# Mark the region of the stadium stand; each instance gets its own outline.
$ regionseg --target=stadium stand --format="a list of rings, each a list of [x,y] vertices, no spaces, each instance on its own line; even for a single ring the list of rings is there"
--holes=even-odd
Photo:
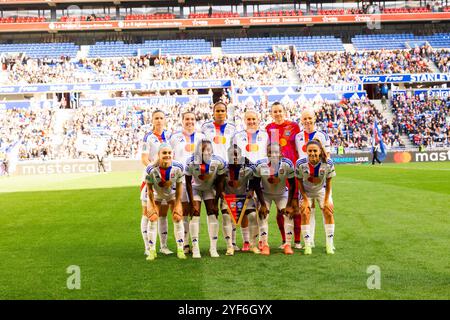
[[[416,145],[423,145],[427,147],[432,147],[449,145],[450,140],[450,123],[446,120],[450,115],[450,98],[429,97],[425,95],[421,96],[417,95],[408,97],[405,93],[397,96],[393,99],[392,105],[392,109],[395,116],[392,123],[393,126],[398,128],[400,134],[407,134],[412,142]]]
[[[229,38],[222,42],[222,51],[226,54],[240,54],[263,53],[272,52],[273,46],[288,45],[295,45],[297,51],[344,51],[344,47],[341,39],[331,36],[310,36],[306,37],[281,37],[259,38]]]
[[[59,58],[62,56],[68,57],[75,58],[80,47],[72,43],[25,43],[23,44],[0,44],[0,53],[23,53],[27,54],[30,58],[42,58],[46,57],[53,58]]]
[[[416,36],[411,33],[406,34],[388,34],[366,35],[357,35],[351,39],[353,46],[358,50],[369,50],[392,49],[406,49],[409,47],[413,47],[417,45],[422,45],[426,43],[435,48],[448,48],[450,45],[450,33],[439,33],[429,36]]]
[[[92,58],[101,57],[123,57],[136,56],[138,53],[144,55],[149,53],[153,54],[172,55],[211,55],[211,43],[206,41],[203,39],[190,39],[188,40],[148,40],[141,44],[127,44],[122,41],[110,42],[98,42],[90,48],[88,57]],[[157,51],[161,49],[161,53]]]

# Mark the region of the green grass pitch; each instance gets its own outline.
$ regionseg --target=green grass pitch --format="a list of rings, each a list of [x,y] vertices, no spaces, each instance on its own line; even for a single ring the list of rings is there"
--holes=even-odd
[[[363,165],[339,165],[333,183],[336,223],[335,245],[337,250],[335,256],[327,256],[324,247],[325,238],[321,218],[317,217],[316,246],[311,256],[305,256],[296,251],[294,256],[285,256],[278,248],[280,237],[273,212],[270,221],[270,242],[273,253],[268,257],[239,252],[232,257],[225,256],[225,242],[220,230],[219,241],[220,258],[214,259],[208,256],[209,239],[207,235],[206,217],[202,215],[200,243],[203,259],[179,261],[175,256],[159,256],[154,262],[146,262],[140,231],[139,172],[122,173],[0,178],[0,299],[348,299],[450,299],[450,183],[450,163],[432,163],[373,166]],[[81,273],[81,290],[67,289],[67,266],[79,265]],[[381,272],[381,289],[369,290],[366,285],[368,277],[367,267],[377,265]],[[171,222],[169,228],[169,246],[175,249]]]

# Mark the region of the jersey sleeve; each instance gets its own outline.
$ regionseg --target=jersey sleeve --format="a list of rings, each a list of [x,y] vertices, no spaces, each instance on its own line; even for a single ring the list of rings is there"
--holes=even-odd
[[[217,175],[222,175],[226,174],[227,164],[223,159],[219,159],[219,164],[217,170]]]
[[[150,184],[153,184],[154,182],[152,178],[151,172],[153,168],[153,166],[152,165],[148,165],[146,168],[146,174],[145,181]]]
[[[302,158],[298,160],[297,161],[295,167],[295,175],[298,179],[302,179],[303,177],[303,165],[307,162],[306,158]]]
[[[287,179],[291,179],[295,177],[294,165],[293,164],[288,158],[284,163],[285,163],[286,170],[287,174]]]
[[[180,169],[179,168],[177,176],[176,183],[182,183],[184,179],[183,180],[184,176],[184,170]]]
[[[332,160],[330,158],[328,161],[327,159],[328,171],[326,177],[328,178],[332,178],[336,176],[336,174],[334,164]]]

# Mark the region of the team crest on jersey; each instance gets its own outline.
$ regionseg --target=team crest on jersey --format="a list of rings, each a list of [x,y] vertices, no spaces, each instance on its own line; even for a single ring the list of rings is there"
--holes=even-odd
[[[268,182],[271,184],[278,184],[280,182],[280,178],[272,175],[268,178]]]
[[[285,173],[284,169],[280,169],[279,172],[279,174],[283,175]]]
[[[291,132],[290,130],[286,130],[285,132],[284,130],[284,135],[286,136],[290,136]]]
[[[321,183],[321,179],[318,177],[316,177],[310,176],[308,179],[309,182],[315,184],[317,184]]]
[[[170,180],[168,181],[160,181],[158,182],[158,186],[162,188],[167,188],[171,187],[172,183]]]
[[[319,171],[319,175],[322,176],[325,174],[325,169],[322,169],[322,167]]]

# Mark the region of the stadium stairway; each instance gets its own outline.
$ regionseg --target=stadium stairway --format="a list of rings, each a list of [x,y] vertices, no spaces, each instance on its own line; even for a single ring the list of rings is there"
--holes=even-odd
[[[55,146],[58,146],[62,144],[64,135],[64,123],[69,120],[73,118],[73,116],[74,110],[66,109],[58,109],[55,113],[55,121],[54,121],[52,130],[53,134],[52,141]]]
[[[290,86],[297,86],[301,84],[301,81],[299,76],[297,72],[293,63],[291,62],[288,63],[289,67],[289,70],[286,76],[287,76],[288,81]]]
[[[441,72],[434,62],[430,59],[428,59],[427,63],[431,71],[431,73],[441,73]]]
[[[343,44],[345,51],[349,53],[355,53],[356,51],[355,47],[352,45],[354,44],[348,43],[344,44]]]
[[[82,45],[81,44],[80,49],[77,53],[76,58],[78,60],[87,58],[89,54],[90,48],[90,46],[88,45]]]
[[[211,47],[211,55],[214,57],[219,57],[223,56],[222,48],[220,47]]]
[[[384,109],[381,100],[371,100],[376,108],[380,111],[384,119],[386,119],[389,125],[392,125],[392,122],[394,118],[394,115],[391,108],[386,105]],[[399,136],[402,142],[405,146],[405,148],[413,148],[415,147],[409,139],[407,135],[404,134]]]

